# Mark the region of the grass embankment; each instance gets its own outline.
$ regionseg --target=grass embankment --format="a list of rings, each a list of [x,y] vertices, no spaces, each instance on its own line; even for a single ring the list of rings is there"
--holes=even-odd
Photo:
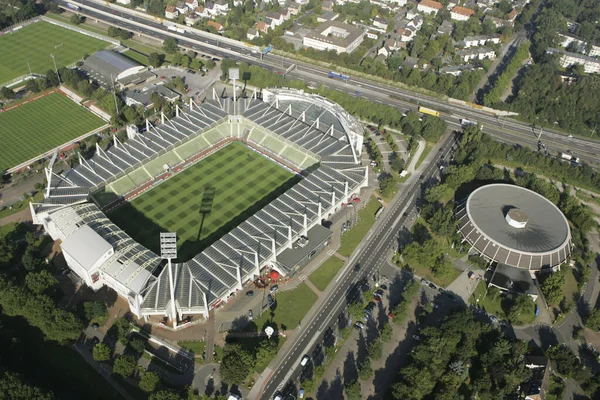
[[[358,213],[359,220],[350,230],[343,234],[340,247],[337,252],[344,256],[349,257],[373,225],[375,222],[375,214],[380,206],[380,204],[373,195],[368,202]]]
[[[253,321],[259,330],[262,330],[265,325],[269,323],[276,324],[281,330],[291,330],[296,328],[317,299],[317,295],[305,283],[301,283],[295,290],[278,292],[275,296],[276,304],[270,310],[266,310],[262,315]]]
[[[328,259],[315,271],[310,275],[309,279],[314,286],[321,291],[324,291],[328,285],[338,272],[344,265],[344,261],[340,259],[335,256],[333,256]]]

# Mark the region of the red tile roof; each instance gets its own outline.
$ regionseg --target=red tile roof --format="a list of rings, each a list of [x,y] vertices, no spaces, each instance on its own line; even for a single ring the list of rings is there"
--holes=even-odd
[[[418,4],[420,5],[431,8],[439,10],[443,8],[443,5],[440,3],[436,1],[430,0],[423,0]]]
[[[475,14],[475,12],[474,10],[459,6],[455,6],[451,11],[453,13],[454,13],[470,17],[471,16]]]

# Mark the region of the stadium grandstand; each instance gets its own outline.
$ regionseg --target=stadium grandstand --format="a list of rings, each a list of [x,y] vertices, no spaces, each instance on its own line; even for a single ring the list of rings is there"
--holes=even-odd
[[[77,166],[60,174],[52,172],[51,166],[45,170],[48,183],[43,203],[30,204],[34,223],[42,225],[54,240],[59,240],[68,265],[91,289],[97,290],[106,285],[128,300],[131,312],[139,318],[155,315],[168,317],[173,326],[188,316],[197,315],[207,317],[210,310],[217,307],[241,289],[245,283],[260,277],[262,269],[272,269],[283,275],[294,273],[294,269],[278,260],[279,255],[307,237],[310,231],[341,208],[367,184],[367,169],[361,165],[359,139],[355,137],[360,125],[353,117],[337,110],[325,120],[322,112],[296,112],[310,102],[311,96],[296,92],[297,104],[289,96],[283,108],[259,98],[256,93],[235,103],[219,97],[213,91],[213,98],[200,104],[191,102],[182,108],[177,107],[175,116],[169,119],[162,115],[159,123],[146,122],[146,131],[122,143],[115,137],[108,151],[98,147],[90,159],[80,158]],[[166,261],[134,240],[106,217],[108,210],[177,173],[232,141],[239,141],[302,176],[297,183],[188,261],[173,264],[171,268],[165,268]],[[323,99],[315,97],[315,110],[322,106]],[[268,91],[271,101],[277,91]]]

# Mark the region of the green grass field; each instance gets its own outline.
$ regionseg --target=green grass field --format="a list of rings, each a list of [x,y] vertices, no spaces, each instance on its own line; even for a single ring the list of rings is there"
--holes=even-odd
[[[188,260],[263,207],[296,182],[298,178],[291,173],[239,143],[232,143],[140,196],[109,213],[109,218],[136,240],[153,251],[158,252],[159,232],[176,231],[178,236],[178,260]]]
[[[363,201],[368,200],[368,203],[358,212],[359,220],[350,230],[343,234],[340,247],[338,253],[344,256],[349,257],[371,228],[375,222],[375,215],[381,204],[373,196],[369,199],[362,199]]]
[[[104,121],[84,108],[78,105],[61,93],[53,93],[0,114],[0,171],[13,167],[66,142],[104,125]]]
[[[262,315],[253,321],[258,330],[264,329],[265,325],[269,323],[273,323],[277,325],[279,329],[291,330],[296,328],[309,310],[316,301],[318,296],[305,283],[301,283],[298,287],[290,291],[284,291],[277,293],[275,297],[276,301],[276,306],[272,309],[267,309]]]
[[[344,261],[335,256],[333,256],[328,259],[321,265],[309,276],[309,280],[313,283],[318,290],[323,291],[325,290],[330,282],[335,276],[339,270],[343,267]]]
[[[0,37],[0,80],[0,84],[15,78],[29,73],[29,66],[34,73],[45,74],[49,70],[54,70],[54,63],[49,54],[53,54],[58,68],[72,64],[79,60],[86,54],[90,54],[107,47],[110,43],[91,37],[45,22],[38,22],[22,28],[11,34],[7,34]]]

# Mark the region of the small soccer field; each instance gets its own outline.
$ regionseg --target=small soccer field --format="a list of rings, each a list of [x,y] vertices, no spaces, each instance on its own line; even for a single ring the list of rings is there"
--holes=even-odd
[[[58,146],[104,125],[105,121],[59,92],[55,92],[1,113],[0,114],[0,171],[6,170],[46,152]]]
[[[67,66],[78,61],[86,54],[90,55],[109,46],[110,43],[46,22],[36,22],[12,33],[8,33],[0,37],[0,84],[29,73],[29,67],[33,73],[46,74],[48,70],[54,70],[54,64],[50,54],[54,55],[57,67]]]
[[[159,254],[159,232],[176,231],[178,238],[178,260],[187,261],[234,228],[286,190],[298,180],[295,175],[236,141],[174,176],[147,192],[109,213],[108,217],[135,240],[155,252]]]

